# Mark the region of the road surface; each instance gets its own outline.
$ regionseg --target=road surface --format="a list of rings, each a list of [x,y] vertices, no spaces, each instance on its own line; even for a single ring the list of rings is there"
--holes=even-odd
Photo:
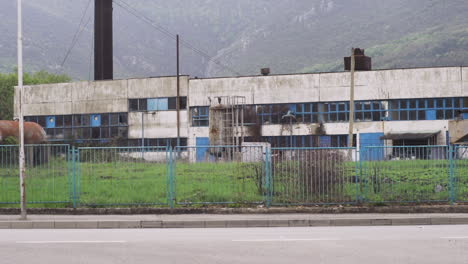
[[[375,263],[381,264],[392,263],[464,263],[468,263],[468,226],[464,225],[452,226],[390,226],[368,227],[321,227],[299,228],[193,229],[134,229],[72,230],[0,230],[0,264],[36,263],[59,264],[90,263],[108,264],[123,263],[286,263],[290,264],[301,263],[337,263],[356,264]]]

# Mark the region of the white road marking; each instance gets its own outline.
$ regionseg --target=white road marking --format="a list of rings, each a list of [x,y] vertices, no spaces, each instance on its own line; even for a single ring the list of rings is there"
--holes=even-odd
[[[125,243],[128,241],[121,240],[117,240],[115,241],[16,241],[17,244],[63,244],[82,243],[86,243],[90,244],[95,243]]]
[[[441,239],[468,239],[468,237],[441,237]]]
[[[330,238],[317,238],[293,239],[289,239],[281,238],[279,239],[248,239],[234,240],[231,241],[235,242],[285,242],[304,241],[338,241],[342,239]]]

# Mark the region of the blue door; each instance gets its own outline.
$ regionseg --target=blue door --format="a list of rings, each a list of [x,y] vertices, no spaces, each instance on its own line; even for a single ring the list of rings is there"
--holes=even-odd
[[[101,125],[101,115],[95,114],[90,116],[90,123],[92,127],[100,127]]]
[[[48,116],[46,120],[46,128],[55,128],[56,124],[56,117],[54,116]]]
[[[384,141],[380,138],[384,136],[384,133],[361,133],[360,136],[360,146],[363,151],[361,156],[363,160],[371,161],[372,160],[383,160],[384,158],[384,151],[383,145],[384,147]],[[369,146],[376,146],[381,148],[364,148]]]
[[[197,145],[196,152],[196,158],[197,162],[202,162],[206,160],[207,159],[208,151],[208,146],[210,145],[209,138],[205,137],[197,137],[196,140],[196,147]]]

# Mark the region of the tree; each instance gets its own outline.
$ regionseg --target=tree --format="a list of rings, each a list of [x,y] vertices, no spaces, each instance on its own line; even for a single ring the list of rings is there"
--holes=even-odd
[[[17,84],[17,72],[5,74],[0,73],[0,120],[10,120],[13,118],[14,92],[14,88]],[[32,85],[54,83],[68,82],[72,79],[66,75],[62,74],[60,75],[49,73],[45,71],[41,71],[33,73],[24,73],[24,85]]]

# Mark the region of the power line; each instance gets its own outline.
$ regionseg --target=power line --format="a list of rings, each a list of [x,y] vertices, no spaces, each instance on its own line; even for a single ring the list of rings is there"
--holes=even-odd
[[[113,0],[114,3],[139,19],[145,22],[169,38],[175,40],[177,35],[170,32],[170,31],[159,25],[150,18],[146,16],[134,8],[123,0]],[[190,43],[184,40],[180,40],[180,44],[192,50],[209,61],[210,61],[221,67],[226,69],[237,75],[241,75],[240,73],[230,67],[223,64],[202,50],[199,49]]]
[[[91,81],[91,77],[92,63],[93,54],[95,42],[94,43],[95,39],[95,35],[93,34],[92,33],[91,40],[89,62],[89,69],[88,80]]]
[[[60,66],[61,69],[64,65],[70,54],[72,50],[76,44],[81,34],[86,27],[89,23],[91,19],[91,17],[87,20],[86,24],[82,27],[83,22],[92,0],[89,0],[87,5],[83,13],[76,31],[72,39],[71,45],[69,47],[64,58]]]

